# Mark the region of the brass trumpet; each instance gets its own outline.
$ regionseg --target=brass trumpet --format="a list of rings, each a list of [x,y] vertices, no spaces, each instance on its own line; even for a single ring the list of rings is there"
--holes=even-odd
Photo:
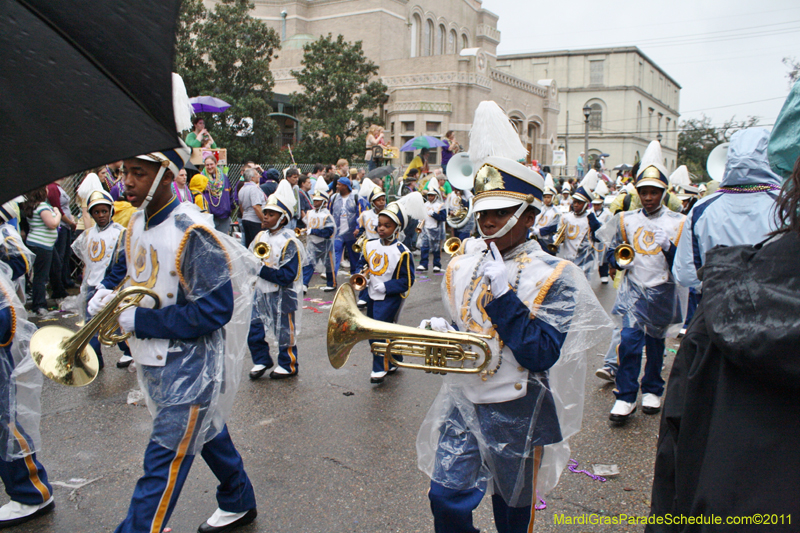
[[[349,281],[355,291],[359,291],[363,290],[367,287],[369,275],[369,270],[370,269],[366,268],[359,273],[352,275]]]
[[[633,261],[635,256],[635,252],[633,248],[628,244],[623,243],[618,246],[615,250],[614,255],[615,260],[619,266],[624,267],[628,265]]]
[[[422,233],[424,226],[424,220],[421,220],[418,224],[415,230],[417,234]]]
[[[253,251],[256,256],[260,259],[263,260],[269,257],[271,253],[271,246],[267,243],[263,242],[259,242],[255,244]]]
[[[385,356],[389,363],[404,368],[417,369],[436,374],[454,373],[465,374],[479,374],[491,361],[491,350],[487,342],[491,337],[487,335],[452,332],[444,333],[388,323],[368,318],[358,311],[355,294],[350,284],[345,284],[338,290],[331,306],[327,329],[328,356],[332,366],[337,369],[345,365],[352,349],[359,342],[370,339],[386,339],[372,344],[372,353]],[[397,361],[395,355],[406,357],[416,357],[423,360],[422,364]],[[465,350],[464,344],[476,346],[483,353],[482,357],[477,351]]]
[[[458,237],[450,237],[444,242],[443,247],[444,251],[448,254],[452,256],[463,254],[463,250],[461,250],[462,242]]]
[[[551,253],[556,254],[563,243],[565,239],[566,235],[567,224],[563,223],[559,228],[556,234],[552,243],[547,245],[548,249]]]
[[[155,309],[161,305],[158,295],[152,290],[144,287],[132,286],[118,291],[107,305],[102,309],[77,332],[61,326],[45,326],[34,333],[30,340],[30,352],[35,363],[45,376],[60,384],[79,387],[87,385],[94,380],[99,370],[99,359],[89,343],[96,333],[101,344],[111,346],[130,337],[132,333],[118,334],[114,333],[118,328],[118,316],[127,308],[137,306],[145,296],[149,296],[155,300]]]
[[[357,254],[363,254],[367,241],[366,232],[362,234],[352,246],[353,252]]]
[[[296,237],[300,237],[306,235],[307,231],[307,229],[305,228],[295,228],[295,233]]]

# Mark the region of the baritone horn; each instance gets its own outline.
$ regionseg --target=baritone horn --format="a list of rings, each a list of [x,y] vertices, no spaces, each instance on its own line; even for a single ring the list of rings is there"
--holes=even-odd
[[[259,242],[255,244],[253,251],[257,258],[264,260],[269,257],[271,253],[271,246],[267,243],[263,242]]]
[[[635,252],[633,248],[628,244],[623,243],[618,246],[615,250],[614,255],[615,260],[619,266],[624,267],[630,264],[634,260]]]
[[[360,236],[352,246],[353,252],[357,254],[363,254],[364,252],[367,240],[366,232]]]
[[[30,340],[30,352],[35,363],[45,376],[54,381],[63,385],[79,387],[87,385],[94,380],[99,370],[99,358],[88,342],[96,335],[102,345],[111,346],[130,337],[131,333],[119,334],[115,333],[118,328],[118,316],[127,308],[137,306],[145,296],[150,296],[155,302],[154,308],[158,308],[160,304],[159,296],[152,290],[144,287],[132,286],[118,291],[108,303],[77,332],[61,326],[44,326],[34,333]]]
[[[553,242],[547,245],[549,251],[554,254],[558,252],[560,247],[563,243],[565,239],[566,235],[567,224],[563,223],[559,228],[554,238]]]
[[[448,254],[452,256],[456,255],[460,255],[464,251],[461,251],[462,241],[457,237],[450,237],[444,242],[443,247],[444,251]]]
[[[383,355],[390,364],[403,368],[417,369],[436,374],[456,373],[463,374],[479,374],[491,361],[491,350],[487,342],[491,336],[458,332],[443,333],[388,323],[368,318],[358,310],[354,290],[349,284],[344,284],[337,292],[330,310],[327,329],[328,356],[332,366],[337,369],[345,365],[354,346],[361,341],[372,339],[381,339],[371,345],[372,354]],[[422,363],[413,363],[396,360],[396,356],[423,359]],[[465,350],[464,344],[477,346],[477,350]]]

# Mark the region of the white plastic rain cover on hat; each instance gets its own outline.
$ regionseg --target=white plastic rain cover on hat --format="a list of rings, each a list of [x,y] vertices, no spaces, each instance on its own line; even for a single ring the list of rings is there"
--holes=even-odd
[[[16,295],[14,285],[11,280],[11,268],[0,261],[0,312],[9,314],[9,330],[0,332],[3,355],[0,359],[0,459],[8,462],[23,458],[40,450],[41,443],[40,428],[41,406],[40,401],[43,377],[30,355],[29,346],[30,339],[37,328],[27,320],[27,314],[22,304]]]
[[[494,335],[488,342],[493,356],[487,368],[497,370],[484,381],[479,375],[448,374],[418,433],[417,446],[419,468],[439,484],[458,491],[484,486],[491,492],[500,494],[509,505],[515,507],[530,506],[533,499],[532,474],[534,447],[543,446],[544,451],[536,489],[543,495],[555,486],[569,458],[568,439],[580,429],[583,411],[586,363],[589,354],[596,353],[609,338],[611,323],[580,269],[566,261],[550,256],[534,241],[528,241],[503,255],[510,285],[531,314],[566,335],[557,361],[549,370],[536,373],[521,370],[509,346],[501,347],[498,336],[483,307],[493,299],[482,271],[488,256],[479,247],[467,254],[454,257],[448,266],[442,288],[442,297],[451,322],[460,330]]]

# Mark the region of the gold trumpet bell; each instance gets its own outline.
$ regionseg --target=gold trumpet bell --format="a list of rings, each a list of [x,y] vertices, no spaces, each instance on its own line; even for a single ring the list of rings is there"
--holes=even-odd
[[[67,328],[59,326],[46,326],[38,330],[37,334],[32,337],[30,343],[30,352],[35,363],[46,377],[60,384],[69,386],[80,387],[90,384],[96,377],[99,371],[99,359],[91,346],[87,344],[75,357],[70,357],[70,351],[65,349],[75,335],[73,331]]]
[[[634,259],[635,255],[635,251],[630,245],[626,244],[621,244],[615,249],[614,256],[615,260],[617,264],[624,267],[630,264]]]
[[[455,255],[459,255],[462,243],[461,239],[457,237],[450,237],[444,242],[443,247],[444,251],[451,256]]]
[[[253,251],[255,256],[262,260],[270,256],[271,251],[271,247],[268,243],[262,242],[258,242],[254,247]]]
[[[358,309],[354,290],[348,283],[338,289],[331,306],[327,330],[328,357],[332,366],[338,370],[346,364],[352,349],[359,342],[371,339],[381,339],[372,345],[373,354],[385,356],[390,363],[402,368],[416,369],[437,374],[453,373],[479,374],[491,361],[491,350],[486,342],[491,336],[458,332],[444,333],[388,323],[366,317]],[[423,359],[422,364],[399,361],[394,356]],[[483,354],[466,350],[462,345],[475,345]]]

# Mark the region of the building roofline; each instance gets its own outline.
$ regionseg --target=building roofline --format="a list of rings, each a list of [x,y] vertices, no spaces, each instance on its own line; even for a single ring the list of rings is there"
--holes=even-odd
[[[623,46],[621,47],[612,47],[594,48],[570,50],[560,50],[540,52],[530,52],[510,54],[497,54],[497,61],[517,59],[521,59],[541,57],[569,56],[578,55],[586,55],[610,53],[626,53],[633,52],[638,54],[651,64],[656,69],[680,89],[682,89],[681,85],[648,56],[637,46]]]

